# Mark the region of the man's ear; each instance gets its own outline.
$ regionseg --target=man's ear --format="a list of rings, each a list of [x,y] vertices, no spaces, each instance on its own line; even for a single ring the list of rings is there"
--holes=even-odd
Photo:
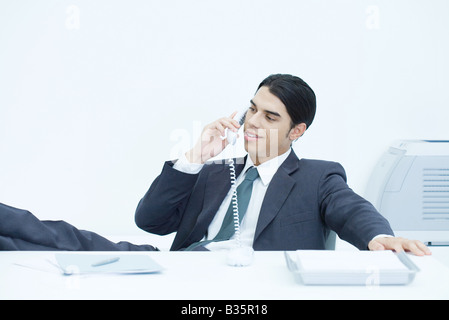
[[[305,123],[301,123],[296,125],[290,130],[289,135],[289,139],[292,141],[294,141],[301,137],[303,135],[307,128],[307,126]]]

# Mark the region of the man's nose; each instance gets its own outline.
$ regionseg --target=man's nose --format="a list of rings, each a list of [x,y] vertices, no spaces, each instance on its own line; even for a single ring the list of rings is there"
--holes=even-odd
[[[254,113],[250,118],[249,116],[247,123],[251,129],[252,128],[256,129],[260,128],[260,114],[258,111],[255,115]]]

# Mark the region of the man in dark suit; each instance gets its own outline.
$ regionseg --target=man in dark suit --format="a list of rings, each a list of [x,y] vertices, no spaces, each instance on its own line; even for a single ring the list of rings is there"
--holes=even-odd
[[[428,248],[420,242],[395,237],[388,223],[374,208],[371,204],[356,194],[347,186],[345,172],[339,163],[314,160],[298,159],[291,147],[292,142],[302,136],[313,120],[316,108],[315,95],[310,87],[300,78],[289,75],[271,75],[260,84],[246,114],[244,125],[245,150],[249,153],[245,158],[236,160],[236,168],[239,202],[241,225],[240,231],[241,241],[257,250],[323,249],[330,230],[360,249],[410,251],[418,255],[430,254]],[[144,230],[158,234],[177,232],[171,250],[213,250],[232,247],[236,239],[233,224],[232,192],[229,173],[229,161],[207,162],[212,158],[221,153],[228,143],[221,138],[227,129],[236,132],[241,126],[234,118],[235,113],[230,117],[217,120],[205,127],[197,144],[176,162],[166,162],[163,169],[137,207],[135,218],[136,224]],[[27,211],[0,204],[0,250],[156,250],[151,245],[136,246],[127,242],[113,243],[90,231],[79,230],[64,221],[40,221]]]
[[[344,169],[338,163],[315,160],[299,159],[291,148],[291,143],[302,136],[314,119],[316,105],[314,92],[302,79],[289,75],[271,75],[260,84],[246,114],[244,125],[245,150],[249,153],[244,159],[237,159],[236,172],[238,176],[237,184],[243,183],[245,175],[252,166],[258,171],[253,182],[248,208],[241,219],[241,237],[243,242],[257,250],[323,249],[330,230],[334,231],[343,239],[361,249],[381,250],[390,249],[398,251],[407,250],[419,255],[430,254],[428,248],[420,242],[395,237],[388,223],[369,202],[356,194],[347,186]],[[233,113],[229,118],[222,118],[206,126],[194,148],[174,162],[166,162],[162,171],[138,205],[135,217],[136,224],[146,231],[162,235],[177,232],[171,250],[210,250],[232,247],[236,236],[232,235],[228,238],[215,240],[226,220],[227,212],[231,212],[232,193],[228,161],[207,161],[222,152],[228,143],[224,138],[227,129],[237,133],[240,126]]]

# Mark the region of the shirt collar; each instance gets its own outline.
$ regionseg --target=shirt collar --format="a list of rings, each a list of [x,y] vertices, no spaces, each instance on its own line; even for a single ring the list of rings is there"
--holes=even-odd
[[[291,152],[291,147],[285,153],[280,155],[261,164],[259,166],[255,166],[249,155],[248,155],[243,172],[246,173],[248,169],[254,166],[258,169],[258,173],[261,179],[262,183],[266,186],[271,182],[271,180],[281,165],[287,158]]]

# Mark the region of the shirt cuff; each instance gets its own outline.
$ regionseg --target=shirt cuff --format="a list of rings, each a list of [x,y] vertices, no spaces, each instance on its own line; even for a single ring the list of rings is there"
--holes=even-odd
[[[376,236],[371,239],[374,240],[381,237],[394,237],[394,236],[387,234],[380,234]]]
[[[173,167],[175,169],[181,172],[191,174],[196,174],[200,172],[203,167],[203,164],[191,163],[188,161],[184,153],[182,153],[180,157],[176,162]]]

